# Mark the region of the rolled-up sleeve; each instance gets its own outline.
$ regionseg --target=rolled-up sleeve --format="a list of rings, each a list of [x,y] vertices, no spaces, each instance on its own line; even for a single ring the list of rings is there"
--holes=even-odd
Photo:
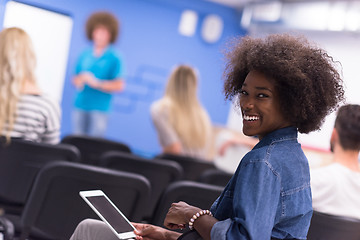
[[[231,219],[225,219],[227,220],[217,222],[212,228],[211,231],[211,239],[227,239],[223,237],[227,235],[226,234],[232,223]]]

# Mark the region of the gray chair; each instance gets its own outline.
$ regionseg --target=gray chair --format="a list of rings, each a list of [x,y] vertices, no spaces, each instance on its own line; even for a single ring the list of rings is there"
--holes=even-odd
[[[230,180],[233,175],[233,174],[228,173],[223,171],[219,169],[208,169],[201,174],[198,181],[204,183],[225,187]]]
[[[33,184],[38,173],[42,167],[51,162],[58,161],[65,161],[76,162],[80,161],[80,154],[77,148],[70,145],[64,144],[50,145],[52,144],[39,143],[17,139],[11,139],[10,144],[6,144],[4,138],[1,138],[0,142],[0,207],[4,209],[7,213],[20,214],[24,205],[26,202]]]
[[[151,187],[151,199],[149,203],[147,203],[147,209],[145,210],[146,220],[151,218],[156,205],[161,195],[169,184],[173,182],[177,181],[181,179],[183,175],[183,171],[181,166],[177,162],[158,159],[146,159],[136,155],[128,153],[122,152],[110,151],[101,156],[100,159],[99,165],[107,168],[140,174],[146,177],[150,181]]]
[[[64,137],[60,142],[72,145],[78,148],[81,154],[81,162],[92,165],[98,165],[98,162],[101,155],[108,151],[118,151],[131,153],[131,149],[127,144],[107,139],[82,135],[69,135]]]
[[[30,237],[30,239],[69,239],[76,227],[83,219],[90,218],[98,218],[91,208],[87,205],[79,195],[79,191],[101,189],[131,221],[141,221],[147,204],[150,199],[150,183],[146,178],[140,175],[136,174],[112,170],[104,168],[76,163],[64,162],[55,162],[44,167],[38,175],[33,188],[24,209],[20,219],[14,218],[7,216],[15,225],[16,230],[21,232],[20,239],[23,240]]]
[[[205,171],[209,169],[216,169],[216,166],[211,162],[201,159],[191,157],[182,155],[178,155],[165,153],[155,156],[156,159],[161,159],[174,161],[181,165],[182,169],[183,167],[184,173],[183,180],[196,181],[198,180],[201,174]]]
[[[204,209],[209,209],[213,203],[221,193],[223,189],[223,187],[201,183],[190,181],[178,181],[169,185],[163,194],[161,198],[156,207],[151,223],[158,226],[162,226],[166,215],[172,203],[176,202],[183,201],[191,205]]]
[[[3,240],[13,240],[14,238],[14,234],[15,232],[13,223],[6,218],[7,217],[1,216],[0,217],[0,236],[1,236]]]
[[[331,215],[314,211],[312,217],[310,226],[307,237],[308,240],[360,240],[360,220],[351,218]]]

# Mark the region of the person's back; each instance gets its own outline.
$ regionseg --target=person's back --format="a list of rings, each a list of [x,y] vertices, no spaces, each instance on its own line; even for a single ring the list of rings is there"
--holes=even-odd
[[[358,157],[360,148],[360,105],[345,105],[340,108],[335,122],[335,126],[331,138],[331,146],[334,156],[334,162],[324,167],[311,169],[311,181],[313,204],[313,208],[317,211],[334,215],[351,217],[360,219],[360,165],[358,161]]]
[[[311,170],[311,181],[313,201],[313,208],[317,211],[334,215],[351,217],[360,219],[360,172],[351,171],[350,169],[338,163],[333,163],[327,166]]]
[[[30,141],[54,144],[58,143],[60,139],[60,105],[48,96],[43,94],[22,94],[19,99],[17,106],[16,117],[12,131],[10,133],[11,138],[19,138]]]
[[[35,69],[36,61],[30,37],[22,29],[16,28],[8,28],[1,31],[0,36],[0,88],[1,92],[0,101],[0,135],[6,136],[7,140],[11,138],[20,138],[26,140],[55,144],[59,142],[60,136],[60,105],[42,93],[37,85],[35,77]]]
[[[205,109],[202,107],[197,98],[197,77],[194,70],[190,67],[185,65],[179,65],[172,73],[167,84],[165,95],[163,98],[153,103],[150,110],[152,119],[157,131],[160,144],[164,153],[180,154],[203,159],[209,159],[209,152],[212,141],[212,131],[210,119]]]

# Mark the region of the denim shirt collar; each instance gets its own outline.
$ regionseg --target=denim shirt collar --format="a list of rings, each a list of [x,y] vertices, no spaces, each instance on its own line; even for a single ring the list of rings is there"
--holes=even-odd
[[[282,140],[297,139],[298,134],[297,129],[296,127],[287,127],[279,129],[278,129],[264,136],[262,140],[257,143],[253,149],[255,149],[260,148],[264,146],[269,145],[274,142]]]

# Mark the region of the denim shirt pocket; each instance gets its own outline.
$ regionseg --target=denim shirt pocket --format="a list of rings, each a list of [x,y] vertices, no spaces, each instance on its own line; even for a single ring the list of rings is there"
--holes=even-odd
[[[303,186],[283,192],[282,194],[282,205],[281,218],[286,220],[288,231],[294,233],[298,237],[306,237],[307,232],[310,222],[312,214],[312,208],[310,184],[304,184]],[[277,227],[281,228],[281,224]]]

